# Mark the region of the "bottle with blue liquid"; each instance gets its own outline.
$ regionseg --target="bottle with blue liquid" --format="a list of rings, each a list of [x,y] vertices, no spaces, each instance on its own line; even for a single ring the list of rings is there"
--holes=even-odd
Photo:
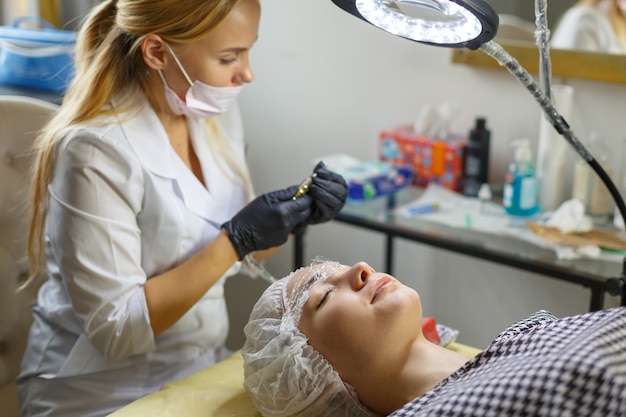
[[[509,166],[505,177],[505,181],[503,193],[503,205],[507,213],[514,216],[526,217],[534,215],[540,211],[539,198],[539,183],[536,173],[536,169],[530,144],[529,139],[521,139],[513,142],[513,146],[515,147],[514,160]]]

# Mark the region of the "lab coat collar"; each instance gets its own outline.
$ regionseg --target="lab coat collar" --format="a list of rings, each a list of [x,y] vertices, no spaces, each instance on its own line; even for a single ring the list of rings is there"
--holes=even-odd
[[[210,200],[209,216],[212,221],[217,221],[219,225],[232,218],[234,214],[241,209],[245,203],[245,193],[242,186],[232,181],[231,178],[237,177],[235,173],[227,167],[225,161],[217,162],[208,141],[212,138],[207,137],[207,127],[204,120],[189,122],[190,132],[194,149],[199,160],[202,168],[204,183],[206,187],[202,186]],[[194,176],[194,183],[202,185]],[[219,115],[216,120],[219,126]]]
[[[172,179],[176,177],[175,169],[172,158],[173,151],[166,132],[156,114],[150,106],[146,104],[141,112],[134,117],[124,114],[121,116],[122,128],[126,139],[146,168],[156,175],[162,177]],[[128,121],[126,117],[131,117]]]
[[[234,184],[220,172],[204,139],[203,120],[188,122],[195,150],[201,165],[204,177],[205,187],[185,165],[172,148],[165,130],[153,109],[147,104],[140,114],[123,124],[123,128],[126,138],[146,168],[156,175],[173,181],[176,193],[190,211],[219,227],[233,216],[244,204],[243,191],[240,186]]]

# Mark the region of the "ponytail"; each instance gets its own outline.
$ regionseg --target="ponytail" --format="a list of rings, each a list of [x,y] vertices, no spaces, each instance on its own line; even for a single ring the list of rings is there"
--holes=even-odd
[[[77,56],[88,56],[89,54],[84,52],[92,51],[98,49],[108,34],[111,28],[115,23],[117,11],[117,0],[106,0],[94,8],[81,27],[78,45],[77,46]]]
[[[144,97],[141,86],[147,84],[147,80],[142,80],[127,68],[146,68],[140,55],[133,57],[135,36],[122,33],[116,24],[117,0],[107,0],[92,9],[79,31],[75,54],[75,75],[67,90],[63,100],[63,104],[35,140],[34,146],[36,153],[33,169],[30,191],[31,221],[28,237],[29,276],[22,288],[34,280],[42,271],[42,264],[45,250],[43,236],[48,205],[48,185],[52,178],[56,144],[68,130],[100,115],[112,113],[109,103],[114,96],[118,96],[120,91],[124,91],[125,97],[133,97],[132,101],[126,99],[125,108],[138,104]]]

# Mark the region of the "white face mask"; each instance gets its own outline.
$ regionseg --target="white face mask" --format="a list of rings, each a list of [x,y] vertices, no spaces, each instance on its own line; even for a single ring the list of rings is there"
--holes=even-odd
[[[167,45],[170,52],[176,63],[190,85],[190,88],[186,91],[185,102],[169,87],[161,71],[157,70],[164,84],[165,90],[165,96],[169,106],[174,113],[178,115],[184,115],[190,118],[209,118],[224,113],[230,108],[240,92],[243,86],[231,87],[214,87],[203,83],[197,80],[193,83],[171,48]]]

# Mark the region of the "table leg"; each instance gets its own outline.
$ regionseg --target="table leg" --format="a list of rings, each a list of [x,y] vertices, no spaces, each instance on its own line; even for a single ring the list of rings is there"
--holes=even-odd
[[[393,259],[394,253],[393,240],[393,236],[389,234],[386,235],[385,256],[385,272],[388,274],[393,275]]]
[[[304,230],[296,232],[294,238],[294,250],[293,271],[303,266],[304,258],[304,235],[306,231],[305,227]]]
[[[597,288],[591,288],[591,295],[589,311],[597,311],[603,309],[604,305],[605,290]]]

